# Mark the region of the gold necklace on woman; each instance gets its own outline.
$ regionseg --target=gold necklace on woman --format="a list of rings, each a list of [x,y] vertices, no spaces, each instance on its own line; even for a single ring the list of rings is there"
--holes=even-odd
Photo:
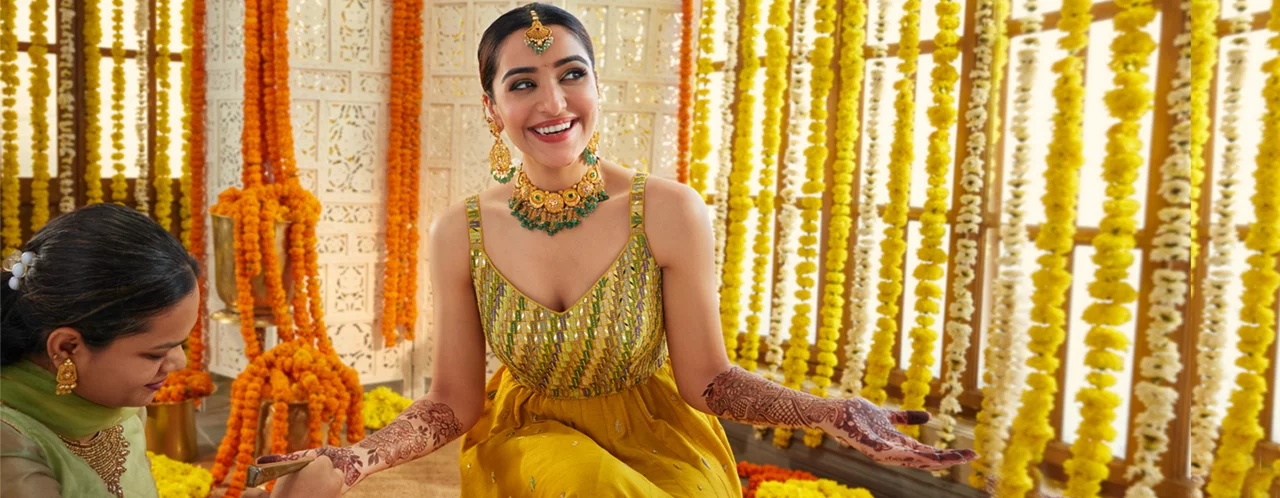
[[[578,226],[582,220],[595,210],[599,203],[608,199],[603,176],[597,164],[591,164],[582,179],[569,188],[557,191],[547,191],[534,186],[522,168],[518,175],[514,191],[509,201],[510,213],[521,221],[522,228],[544,231],[549,235]]]
[[[108,490],[119,498],[123,498],[123,491],[119,480],[125,471],[125,465],[129,451],[129,443],[123,436],[123,428],[120,424],[101,431],[90,440],[83,443],[59,436],[65,446],[72,452],[85,461],[104,482]]]

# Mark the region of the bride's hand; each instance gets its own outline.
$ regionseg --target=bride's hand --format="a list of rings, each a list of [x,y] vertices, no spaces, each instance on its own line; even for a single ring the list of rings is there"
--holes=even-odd
[[[367,476],[366,472],[367,460],[360,455],[364,452],[360,448],[348,447],[322,447],[280,455],[268,455],[261,457],[256,461],[259,465],[289,461],[312,461],[307,467],[295,474],[301,474],[306,473],[321,462],[327,462],[320,467],[328,467],[339,472],[340,493],[344,493]],[[278,486],[285,482],[286,476],[279,481]]]
[[[842,401],[834,421],[821,423],[825,432],[863,453],[878,463],[934,471],[965,463],[978,457],[972,450],[940,450],[916,441],[895,429],[894,425],[920,425],[929,421],[929,413],[922,411],[896,411],[884,409],[862,398],[850,398]]]

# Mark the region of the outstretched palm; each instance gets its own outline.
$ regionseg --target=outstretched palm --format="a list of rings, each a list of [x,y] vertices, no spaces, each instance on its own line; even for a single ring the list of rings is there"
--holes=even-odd
[[[934,471],[971,461],[978,456],[971,450],[940,450],[916,441],[896,429],[894,425],[918,425],[929,421],[929,413],[921,411],[897,411],[884,409],[862,398],[851,398],[842,401],[833,421],[827,421],[822,424],[827,433],[863,453],[878,463]]]

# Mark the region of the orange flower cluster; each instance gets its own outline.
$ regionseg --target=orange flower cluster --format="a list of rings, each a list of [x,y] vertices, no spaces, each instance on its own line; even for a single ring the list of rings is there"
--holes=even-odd
[[[392,31],[392,72],[390,112],[391,122],[387,175],[387,190],[386,261],[384,273],[383,306],[381,330],[387,347],[395,346],[398,328],[402,326],[406,340],[413,340],[417,309],[416,303],[417,275],[420,139],[420,121],[423,71],[422,64],[423,51],[422,30],[423,0],[405,0],[393,4]]]
[[[693,80],[694,58],[693,25],[694,19],[693,2],[685,0],[682,4],[682,21],[680,55],[680,72],[677,145],[677,180],[683,184],[689,184],[691,133],[692,128],[693,98]]]
[[[283,343],[258,357],[233,381],[231,415],[228,419],[227,433],[219,447],[212,472],[215,484],[231,476],[225,498],[238,498],[244,489],[247,466],[253,463],[258,435],[258,421],[265,402],[272,403],[273,412],[270,450],[273,454],[287,452],[288,404],[306,403],[308,407],[308,447],[341,445],[345,427],[346,443],[362,441],[364,434],[362,388],[355,371],[343,364],[330,349],[326,352],[302,341],[288,341]]]
[[[187,368],[170,374],[166,379],[164,385],[157,393],[151,403],[171,403],[192,400],[197,407],[203,398],[212,394],[214,387],[209,373],[201,370],[189,363]]]
[[[287,19],[287,0],[247,0],[245,7],[245,122],[242,137],[242,188],[231,188],[221,193],[210,213],[234,218],[235,274],[238,294],[236,305],[249,364],[232,385],[232,406],[227,433],[219,447],[213,473],[217,483],[231,476],[227,498],[239,497],[244,488],[246,467],[253,461],[263,403],[269,400],[274,408],[270,451],[283,453],[287,447],[289,403],[307,403],[310,446],[325,444],[323,426],[329,425],[327,444],[338,445],[345,424],[349,443],[363,439],[362,390],[356,371],[343,363],[334,350],[324,326],[316,234],[321,207],[315,196],[300,185],[294,156],[289,112]],[[255,308],[252,278],[263,274],[280,344],[264,353],[251,317]],[[291,303],[284,288],[284,276],[275,245],[277,223],[288,223],[287,248],[295,292]]]
[[[819,480],[816,476],[808,472],[781,468],[773,465],[757,465],[743,461],[738,463],[737,469],[739,477],[748,477],[748,485],[744,492],[744,498],[754,498],[758,488],[763,482],[772,481],[784,482],[790,480]]]

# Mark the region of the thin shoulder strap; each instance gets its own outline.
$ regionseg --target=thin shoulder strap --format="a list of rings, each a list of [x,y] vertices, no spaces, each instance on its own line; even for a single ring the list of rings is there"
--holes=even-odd
[[[483,241],[481,225],[481,218],[478,195],[473,195],[468,197],[465,201],[468,225],[468,232],[470,247],[472,251],[483,251]]]
[[[648,173],[642,172],[638,172],[633,176],[630,195],[631,230],[633,234],[644,234],[644,210],[645,188],[647,183]]]

